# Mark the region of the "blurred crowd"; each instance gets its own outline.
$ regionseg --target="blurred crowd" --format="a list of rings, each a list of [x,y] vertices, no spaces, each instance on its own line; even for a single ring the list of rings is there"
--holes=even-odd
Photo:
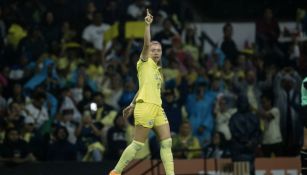
[[[306,74],[306,42],[300,39],[302,33],[306,32],[306,16],[303,9],[299,11],[297,21],[299,34],[294,34],[287,30],[281,30],[271,8],[266,9],[256,22],[256,43],[247,44],[243,50],[239,50],[232,37],[234,31],[231,23],[225,23],[223,29],[223,41],[217,44],[203,31],[199,31],[192,22],[194,14],[186,9],[183,14],[181,1],[169,0],[117,0],[107,1],[97,0],[76,2],[71,0],[28,0],[24,1],[12,0],[1,0],[0,5],[0,161],[19,163],[29,161],[101,161],[105,159],[117,159],[133,137],[133,119],[125,120],[121,117],[121,110],[129,105],[138,89],[136,65],[142,46],[142,39],[124,39],[123,22],[130,20],[143,21],[146,8],[151,8],[154,18],[153,27],[159,29],[152,34],[152,39],[161,42],[163,49],[162,65],[164,78],[163,107],[168,118],[173,136],[173,148],[175,158],[190,159],[204,157],[214,158],[231,157],[235,160],[252,159],[256,156],[296,156],[303,142],[303,130],[300,113],[300,86],[302,79]],[[154,158],[158,158],[159,144],[152,133],[150,138],[138,157],[143,158],[150,154]],[[103,35],[114,22],[119,22],[120,29],[119,36],[106,44]],[[210,53],[204,53],[205,43],[209,43],[213,48]],[[289,37],[290,41],[280,42],[279,37]]]

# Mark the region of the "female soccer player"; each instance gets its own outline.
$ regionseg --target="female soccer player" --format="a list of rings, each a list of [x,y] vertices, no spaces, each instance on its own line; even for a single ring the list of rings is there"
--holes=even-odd
[[[147,15],[145,18],[145,28],[143,49],[138,62],[137,61],[137,66],[139,85],[139,89],[131,104],[123,110],[123,117],[128,118],[134,111],[135,127],[134,141],[125,149],[120,159],[114,169],[110,173],[109,175],[120,175],[125,167],[133,160],[137,152],[142,149],[147,138],[149,132],[152,127],[158,135],[161,142],[160,143],[161,147],[160,152],[161,158],[165,169],[166,175],[174,175],[174,166],[172,153],[171,149],[172,143],[169,124],[166,116],[162,107],[161,92],[162,76],[158,64],[161,58],[162,52],[161,44],[156,41],[151,41],[150,26],[153,20],[153,17],[147,9]]]

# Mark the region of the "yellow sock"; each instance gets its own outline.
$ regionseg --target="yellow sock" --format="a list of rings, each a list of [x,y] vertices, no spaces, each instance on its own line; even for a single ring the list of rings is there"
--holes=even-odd
[[[140,150],[141,150],[144,145],[145,144],[134,140],[133,140],[131,144],[126,148],[122,154],[120,159],[114,169],[116,173],[117,173],[121,174],[123,170],[135,157],[136,153]]]
[[[160,155],[165,169],[166,175],[174,175],[174,165],[172,152],[171,148],[172,146],[172,142],[171,138],[166,139],[161,141]]]

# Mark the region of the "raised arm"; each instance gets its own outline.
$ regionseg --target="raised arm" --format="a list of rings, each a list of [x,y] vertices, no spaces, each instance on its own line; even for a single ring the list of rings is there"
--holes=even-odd
[[[147,14],[145,18],[145,24],[144,41],[143,47],[140,57],[143,61],[147,61],[149,52],[150,43],[151,41],[150,26],[153,20],[153,17],[150,13],[148,9],[147,10]]]

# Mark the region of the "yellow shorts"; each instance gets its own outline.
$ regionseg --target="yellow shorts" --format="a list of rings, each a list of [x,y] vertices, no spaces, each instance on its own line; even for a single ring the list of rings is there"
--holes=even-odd
[[[152,128],[155,126],[160,126],[168,123],[168,120],[162,107],[154,104],[146,103],[136,103],[135,109],[134,110],[134,114],[135,126],[138,125],[140,125],[147,128]]]

